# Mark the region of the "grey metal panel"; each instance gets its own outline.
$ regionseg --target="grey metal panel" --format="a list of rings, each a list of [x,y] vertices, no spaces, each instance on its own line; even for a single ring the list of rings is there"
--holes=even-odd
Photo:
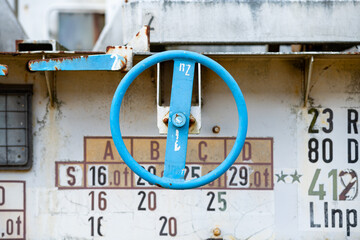
[[[2,164],[6,164],[6,147],[0,147],[0,165]]]
[[[10,111],[26,111],[26,99],[24,95],[8,95],[7,98],[7,110]]]
[[[6,130],[0,130],[0,146],[5,146],[6,144]]]
[[[15,51],[15,40],[22,39],[26,39],[27,37],[23,29],[16,18],[11,8],[6,0],[0,0],[0,24],[1,22],[0,29],[0,51],[9,51],[7,52]]]
[[[0,111],[4,111],[5,109],[5,96],[4,95],[0,95]]]
[[[27,148],[23,147],[8,147],[8,153],[7,151],[8,157],[8,164],[18,165],[22,165],[26,164],[27,160]]]
[[[26,126],[26,116],[25,112],[8,112],[7,115],[7,127],[10,128],[25,128]]]
[[[150,23],[151,31],[151,44],[182,44],[186,43],[199,44],[243,44],[250,43],[254,44],[269,43],[312,43],[335,42],[360,42],[360,25],[355,23],[360,23],[360,1],[319,1],[315,0],[309,1],[298,0],[294,1],[247,1],[243,0],[221,1],[202,1],[198,0],[192,1],[161,1],[140,0],[118,3],[123,5],[118,10],[110,24],[96,45],[97,49],[101,49],[110,44],[123,44],[130,40],[138,28]]]
[[[26,130],[24,129],[14,129],[16,130],[9,129],[7,132],[7,144],[13,146],[24,146],[26,143]]]
[[[6,124],[5,123],[5,118],[6,120],[5,116],[5,112],[0,112],[0,128],[5,128]]]

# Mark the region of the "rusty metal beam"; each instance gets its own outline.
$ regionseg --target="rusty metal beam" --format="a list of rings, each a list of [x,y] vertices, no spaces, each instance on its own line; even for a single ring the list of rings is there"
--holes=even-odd
[[[115,71],[123,69],[126,65],[127,60],[122,56],[115,53],[113,54],[93,55],[72,57],[58,58],[49,59],[33,60],[29,61],[28,66],[31,71],[61,71],[94,70],[106,70]]]

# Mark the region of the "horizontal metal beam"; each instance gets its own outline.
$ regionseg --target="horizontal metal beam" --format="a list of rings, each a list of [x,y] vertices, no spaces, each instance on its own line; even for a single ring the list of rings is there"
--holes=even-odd
[[[168,1],[131,0],[133,1],[118,1],[122,5],[106,27],[107,31],[102,34],[102,45],[98,45],[98,49],[104,48],[106,44],[124,44],[135,35],[134,29],[138,29],[145,24],[150,26],[151,44],[171,45],[176,44],[265,44],[314,43],[351,43],[358,44],[360,40],[360,25],[355,23],[360,23],[360,1],[356,0],[331,1],[325,0],[290,0],[280,1],[276,0],[266,1],[261,0],[257,1],[239,0],[220,1],[216,0]],[[121,22],[121,31],[118,29]]]
[[[96,70],[107,70],[114,71],[123,69],[126,65],[126,59],[118,54],[104,54],[102,55],[94,55],[82,56],[59,58],[45,59],[33,60],[29,61],[28,66],[31,71],[73,71]]]

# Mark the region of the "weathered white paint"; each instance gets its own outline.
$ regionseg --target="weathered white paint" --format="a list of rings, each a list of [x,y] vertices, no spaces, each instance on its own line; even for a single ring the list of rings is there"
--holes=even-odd
[[[204,44],[263,44],[274,43],[291,44],[295,43],[354,42],[359,42],[359,27],[355,22],[360,22],[359,11],[360,6],[359,1],[305,1],[301,0],[291,1],[245,1],[241,0],[225,1],[205,1],[200,0],[188,1],[167,1],[137,0],[139,1],[118,2],[118,8],[113,8],[114,13],[112,21],[106,26],[96,46],[97,51],[109,45],[128,42],[142,25],[151,25],[151,42],[158,44],[185,44],[190,43],[199,45]],[[248,51],[257,51],[258,48],[247,47]],[[239,51],[239,47],[229,51]],[[198,46],[201,50],[204,46]]]
[[[303,167],[307,159],[307,120],[301,116],[308,112],[303,107],[304,57],[300,55],[232,55],[212,56],[234,76],[244,94],[249,114],[249,124],[248,137],[270,137],[274,139],[273,157],[274,161],[274,190],[212,190],[215,194],[213,206],[217,210],[213,212],[206,211],[210,197],[206,195],[210,190],[173,191],[167,190],[142,190],[147,193],[154,191],[157,196],[157,209],[153,211],[137,211],[141,199],[140,190],[58,190],[55,185],[55,162],[82,162],[84,158],[84,136],[110,136],[109,121],[110,104],[114,91],[124,74],[117,72],[56,72],[56,99],[54,108],[50,108],[44,73],[28,73],[24,66],[31,59],[41,59],[39,54],[17,56],[0,55],[1,62],[9,66],[9,76],[0,78],[2,84],[34,84],[33,111],[34,164],[29,172],[1,172],[0,180],[18,180],[26,182],[26,239],[91,239],[89,218],[103,216],[101,231],[104,235],[103,239],[171,239],[158,236],[163,223],[160,216],[175,217],[177,221],[177,239],[204,239],[212,237],[212,229],[218,227],[225,239],[317,239],[343,239],[347,236],[345,228],[308,229],[309,220],[302,208],[308,198],[308,183],[313,177],[311,170],[323,166],[319,165]],[[337,159],[347,149],[345,144],[334,139],[345,137],[339,133],[346,130],[346,116],[342,116],[346,108],[359,108],[360,58],[356,55],[325,55],[315,55],[308,107],[332,108],[337,119],[332,137]],[[121,116],[121,126],[124,136],[159,136],[156,113],[156,65],[138,77],[130,87],[124,101]],[[236,133],[235,103],[227,87],[213,72],[202,68],[202,128],[199,137],[233,137]],[[91,211],[90,191],[106,192],[107,209],[103,212],[97,208]],[[300,183],[278,182],[275,173],[292,173],[293,169],[302,175]],[[227,202],[227,211],[219,211],[218,192],[225,192],[222,196]],[[359,239],[360,232],[358,227],[352,229],[350,239]],[[358,208],[359,197],[352,202],[340,203],[352,208]],[[216,125],[221,126],[220,134],[213,133],[211,128]],[[341,164],[335,163],[328,168],[341,168]],[[144,57],[135,55],[134,64]],[[65,184],[71,178],[61,179],[61,184]],[[318,204],[323,204],[321,200],[313,200]],[[5,226],[0,225],[0,235]]]
[[[6,0],[2,0],[1,2],[0,0],[0,22],[1,26],[0,27],[1,31],[0,40],[0,52],[5,51],[15,51],[15,40],[28,38],[24,30],[17,19],[13,11],[10,6]]]

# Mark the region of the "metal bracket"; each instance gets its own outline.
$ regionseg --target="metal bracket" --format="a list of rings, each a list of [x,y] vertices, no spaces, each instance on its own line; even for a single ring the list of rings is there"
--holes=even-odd
[[[9,66],[5,65],[0,64],[0,76],[7,76],[8,72],[8,67]]]
[[[131,47],[137,52],[149,52],[150,50],[150,27],[146,25],[145,24],[135,36],[134,38],[129,41],[126,45],[127,47]]]
[[[149,34],[150,30],[148,26],[144,26],[126,46],[109,46],[106,50],[106,54],[69,57],[45,59],[45,54],[42,59],[33,60],[29,61],[28,66],[30,71],[44,71],[51,107],[53,107],[56,96],[55,81],[55,71],[89,71],[98,70],[119,71],[121,70],[128,71],[132,68],[133,62],[133,50],[134,48],[140,51],[150,51],[150,45]],[[0,75],[7,75],[7,66],[4,65],[0,65]]]
[[[304,105],[302,106],[306,107],[309,95],[311,79],[313,66],[314,58],[315,57],[311,56],[310,59],[307,60],[305,64],[305,75],[304,80],[305,78],[305,84],[304,89],[305,87],[304,98]]]
[[[126,46],[108,46],[106,50],[106,54],[69,57],[57,58],[34,60],[29,61],[28,66],[31,71],[84,71],[100,70],[117,71],[121,70],[128,71],[132,68],[133,51],[150,51],[149,30],[149,26],[144,26]]]
[[[53,107],[54,107],[54,99],[56,95],[55,86],[55,72],[53,72],[45,71],[45,77],[48,93],[50,101],[50,106]],[[45,59],[45,55],[43,55],[43,59]]]
[[[157,100],[157,124],[159,131],[160,134],[167,134],[168,128],[168,122],[170,106],[161,106],[161,97],[160,80],[161,82],[160,75],[160,63],[158,63],[157,66]],[[190,117],[189,135],[190,134],[198,134],[200,133],[201,125],[201,64],[198,63],[198,101],[199,105],[197,106],[191,106]]]

